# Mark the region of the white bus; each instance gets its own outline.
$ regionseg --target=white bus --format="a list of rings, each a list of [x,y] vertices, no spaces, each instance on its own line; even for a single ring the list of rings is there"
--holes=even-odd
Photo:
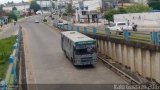
[[[75,66],[86,65],[94,65],[96,63],[97,59],[97,49],[96,40],[93,39],[80,33],[76,31],[65,31],[67,32],[62,32],[61,35],[61,45],[62,49],[64,52],[67,58],[68,58],[72,61]]]

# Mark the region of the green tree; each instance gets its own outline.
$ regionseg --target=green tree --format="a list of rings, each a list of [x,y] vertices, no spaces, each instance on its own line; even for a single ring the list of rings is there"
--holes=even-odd
[[[72,6],[72,4],[68,4],[67,6],[66,13],[71,14],[69,15],[73,15],[73,14],[75,11]]]
[[[153,8],[153,9],[160,10],[160,0],[148,0],[148,5]]]
[[[12,11],[8,14],[8,16],[9,20],[13,19],[13,20],[17,21],[18,18],[16,14]]]
[[[40,5],[38,4],[37,4],[36,0],[33,0],[32,2],[31,0],[30,9],[34,10],[34,12],[36,12],[41,9]]]
[[[12,9],[12,11],[14,11],[18,9],[14,6]]]
[[[138,13],[147,12],[153,9],[149,7],[141,4],[135,4],[131,6],[128,6],[126,9],[127,14],[128,13]]]
[[[52,2],[52,8],[55,9],[55,3]]]
[[[107,13],[106,11],[104,15],[105,19],[107,19],[109,21],[113,21],[114,16],[113,18],[114,14],[119,14],[120,13],[119,10],[111,9],[107,11]]]
[[[123,14],[128,12],[126,10],[126,9],[121,7],[121,8],[118,9],[119,13]]]
[[[139,4],[135,4],[131,6],[129,6],[126,8],[119,8],[118,10],[112,9],[108,10],[110,11],[105,12],[104,16],[107,20],[112,21],[113,21],[114,15],[115,14],[119,14],[132,13],[136,13],[147,12],[153,9],[151,8],[150,7]]]
[[[0,5],[0,11],[3,11],[3,5]]]

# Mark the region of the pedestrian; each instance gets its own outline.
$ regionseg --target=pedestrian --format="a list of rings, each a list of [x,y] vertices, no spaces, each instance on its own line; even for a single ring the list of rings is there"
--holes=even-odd
[[[127,23],[129,27],[130,24],[130,21],[128,19]]]
[[[133,23],[132,22],[132,27],[133,31],[137,31],[137,24]]]
[[[16,22],[18,22],[14,20],[14,25],[16,25]]]

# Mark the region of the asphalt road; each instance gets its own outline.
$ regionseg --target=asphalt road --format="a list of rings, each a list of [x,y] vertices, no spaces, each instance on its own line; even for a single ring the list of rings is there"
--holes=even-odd
[[[27,80],[28,84],[33,84],[36,88],[38,90],[76,90],[85,90],[89,89],[94,90],[112,90],[113,88],[113,84],[126,84],[126,83],[123,79],[113,72],[108,69],[99,61],[97,63],[94,67],[86,67],[80,68],[74,67],[71,63],[65,56],[61,49],[60,41],[60,34],[55,29],[48,26],[42,23],[34,23],[35,18],[36,19],[40,19],[40,17],[36,16],[29,18],[26,20],[19,23],[23,28],[25,47],[25,54],[26,64]]]

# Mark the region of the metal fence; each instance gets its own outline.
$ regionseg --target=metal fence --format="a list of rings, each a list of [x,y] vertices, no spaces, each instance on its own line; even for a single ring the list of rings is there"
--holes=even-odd
[[[135,41],[144,43],[153,44],[159,46],[160,46],[160,32],[156,32],[140,31],[136,31],[138,32],[126,30],[120,31],[112,31],[106,28],[102,28],[90,27],[76,26],[71,24],[63,25],[64,24],[59,25],[58,23],[54,23],[53,25],[61,30],[68,31],[76,31],[86,34],[88,33],[91,34],[105,36],[109,38],[113,38],[124,39],[124,40],[129,42],[130,41]]]
[[[18,67],[18,63],[20,59],[19,56],[20,58],[20,52],[19,54],[20,47],[20,43],[22,36],[22,30],[21,32],[22,27],[20,26],[19,25],[19,30],[17,35],[16,36],[16,41],[14,45],[13,46],[13,51],[8,60],[9,60],[9,65],[7,70],[6,75],[4,79],[4,81],[3,79],[0,83],[0,90],[9,90],[7,89],[12,90],[12,89],[14,90],[18,88],[17,86],[18,82],[18,76],[19,78],[18,74],[19,70]]]

